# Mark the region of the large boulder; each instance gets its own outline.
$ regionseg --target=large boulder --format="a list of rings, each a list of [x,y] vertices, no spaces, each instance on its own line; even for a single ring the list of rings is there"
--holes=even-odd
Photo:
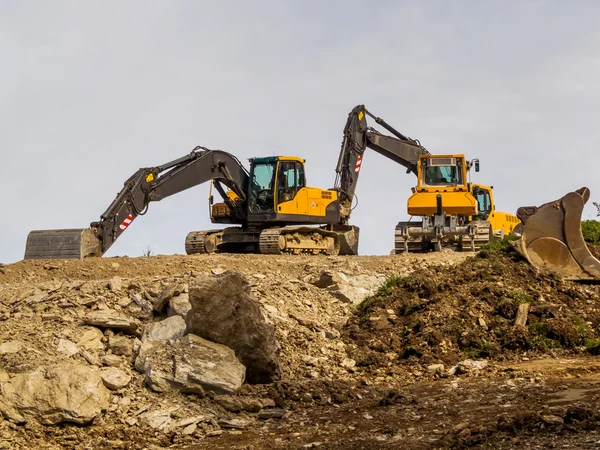
[[[190,288],[189,295],[191,307],[186,319],[188,331],[204,338],[227,346],[233,349],[237,357],[246,367],[246,380],[251,383],[269,383],[281,378],[279,355],[280,347],[275,338],[274,325],[266,323],[258,302],[251,294],[250,284],[241,274],[234,271],[227,271],[215,276],[198,277]]]
[[[223,345],[208,341],[196,335],[189,334],[182,338],[172,341],[165,341],[147,340],[142,343],[135,361],[135,369],[145,374],[146,384],[155,391],[160,392],[173,389],[191,393],[201,393],[205,391],[210,391],[220,394],[235,394],[244,382],[246,372],[245,368],[236,357],[233,350]]]
[[[89,367],[75,364],[58,365],[42,367],[32,372],[17,374],[8,381],[0,383],[0,410],[5,417],[17,423],[24,423],[32,419],[37,419],[41,424],[54,425],[63,422],[70,422],[78,424],[88,424],[108,408],[110,395],[99,374]]]

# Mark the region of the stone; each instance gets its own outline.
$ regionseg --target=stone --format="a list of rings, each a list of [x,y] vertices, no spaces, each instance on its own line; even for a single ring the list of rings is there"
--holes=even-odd
[[[439,375],[443,373],[445,369],[444,365],[442,364],[432,364],[427,367],[428,372],[433,375]]]
[[[71,356],[76,354],[79,353],[79,349],[76,344],[71,341],[67,339],[60,339],[57,346],[57,350],[59,353],[63,353],[67,355],[67,356]]]
[[[191,309],[191,305],[189,299],[189,293],[183,293],[171,299],[168,304],[167,315],[172,316],[177,315],[182,317],[185,319],[187,315]]]
[[[182,434],[185,435],[191,435],[196,431],[197,427],[198,426],[194,423],[191,424],[187,426],[182,430]]]
[[[162,310],[172,298],[179,295],[185,291],[185,286],[180,283],[174,283],[166,286],[159,294],[153,304],[153,309],[158,312],[161,312]]]
[[[80,352],[82,357],[88,362],[88,364],[95,366],[100,366],[101,362],[100,361],[96,355],[86,350],[83,350]]]
[[[104,384],[108,389],[113,390],[123,389],[129,384],[131,380],[131,376],[119,369],[114,367],[109,367],[101,369],[100,375]]]
[[[112,309],[107,309],[103,310],[96,310],[89,313],[83,318],[84,324],[96,326],[102,328],[106,328],[123,331],[124,333],[136,335],[136,336],[140,335],[141,327],[140,322],[137,320]]]
[[[120,356],[124,356],[129,357],[133,355],[133,346],[130,339],[125,336],[121,335],[114,335],[109,338],[108,349],[115,355]]]
[[[170,415],[179,408],[175,407],[167,410],[160,410],[156,411],[148,412],[144,415],[144,419],[147,424],[151,427],[155,429],[162,430],[167,428],[173,421]]]
[[[116,276],[111,278],[108,282],[108,286],[107,286],[110,291],[117,292],[121,291],[122,287],[122,281],[120,277]]]
[[[283,418],[286,414],[286,410],[279,408],[274,408],[270,409],[265,409],[261,410],[258,414],[258,419],[262,420],[273,419],[279,419]]]
[[[562,417],[554,415],[542,415],[541,417],[543,421],[547,424],[552,425],[563,425],[564,421]]]
[[[155,322],[148,325],[145,330],[142,339],[143,340],[149,339],[154,340],[170,340],[177,339],[184,336],[187,327],[185,319],[177,314],[159,322]]]
[[[24,423],[34,419],[45,425],[54,425],[64,422],[70,422],[78,424],[87,424],[91,422],[108,408],[110,395],[98,373],[88,366],[72,364],[58,364],[56,365],[40,367],[32,372],[17,374],[8,382],[2,384],[2,396],[0,396],[0,410],[6,418],[18,423]]]
[[[318,277],[312,280],[312,284],[317,287],[322,289],[327,288],[334,286],[337,286],[337,280],[332,272],[326,271],[322,271]]]
[[[331,340],[339,338],[341,335],[339,331],[335,329],[330,329],[332,330],[326,330],[324,334],[327,339],[331,339]]]
[[[270,383],[281,378],[281,372],[279,356],[280,347],[275,338],[274,326],[266,321],[261,311],[260,304],[251,294],[250,284],[239,272],[227,271],[220,275],[199,277],[190,288],[190,302],[192,307],[186,319],[188,332],[227,346],[233,349],[237,358],[246,366],[246,378],[249,383]]]
[[[521,303],[520,305],[519,303],[517,314],[515,320],[514,327],[525,327],[528,319],[528,315],[530,307],[530,303]]]
[[[202,393],[208,391],[218,394],[231,394],[236,393],[244,382],[246,369],[235,356],[233,350],[223,345],[208,341],[194,334],[189,334],[175,341],[161,341],[147,340],[142,343],[134,363],[136,370],[145,374],[147,383],[150,388],[158,392],[169,390],[176,390],[192,393]]]
[[[106,348],[102,340],[104,336],[102,332],[97,328],[88,328],[79,338],[77,342],[78,347],[85,350],[93,352],[102,351]]]
[[[250,421],[245,419],[239,418],[234,418],[230,419],[220,419],[217,424],[223,428],[238,429],[242,430],[245,429],[250,425]]]
[[[22,342],[17,340],[12,340],[14,341],[3,342],[5,343],[0,344],[0,355],[7,354],[12,354],[17,353],[24,349],[26,345]]]
[[[109,354],[104,356],[101,361],[104,366],[114,367],[118,367],[120,366],[122,362],[122,358],[116,355]]]

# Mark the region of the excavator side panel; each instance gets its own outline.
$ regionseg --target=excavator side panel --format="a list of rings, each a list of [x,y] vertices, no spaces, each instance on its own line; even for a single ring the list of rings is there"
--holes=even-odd
[[[521,239],[514,244],[517,250],[526,257],[531,264],[538,268],[553,271],[565,279],[578,280],[595,279],[600,280],[600,262],[591,254],[584,240],[581,230],[581,218],[584,206],[589,198],[589,189],[585,187],[576,191],[568,193],[560,199],[544,204],[539,207],[532,206],[522,207],[517,210],[517,215],[523,223],[523,229]]]

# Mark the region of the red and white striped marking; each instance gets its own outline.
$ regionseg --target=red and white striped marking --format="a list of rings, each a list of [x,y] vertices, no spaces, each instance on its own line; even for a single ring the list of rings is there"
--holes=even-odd
[[[121,231],[124,231],[130,224],[133,220],[133,218],[131,214],[129,215],[128,215],[126,219],[121,223],[119,227]]]
[[[359,172],[362,161],[362,157],[363,156],[359,155],[357,160],[355,168],[355,172],[357,173]]]

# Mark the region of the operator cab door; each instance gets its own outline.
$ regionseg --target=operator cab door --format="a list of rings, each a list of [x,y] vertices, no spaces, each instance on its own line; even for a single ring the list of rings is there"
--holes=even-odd
[[[270,213],[274,212],[275,206],[275,188],[277,161],[274,159],[266,159],[255,162],[253,165],[251,175],[250,197],[248,205],[250,213]]]
[[[476,199],[479,213],[476,217],[476,220],[488,220],[491,213],[491,201],[490,194],[489,190],[477,187],[473,191],[474,195]]]
[[[308,193],[305,187],[305,182],[304,167],[299,161],[279,161],[277,189],[277,214],[307,214],[307,197]]]

